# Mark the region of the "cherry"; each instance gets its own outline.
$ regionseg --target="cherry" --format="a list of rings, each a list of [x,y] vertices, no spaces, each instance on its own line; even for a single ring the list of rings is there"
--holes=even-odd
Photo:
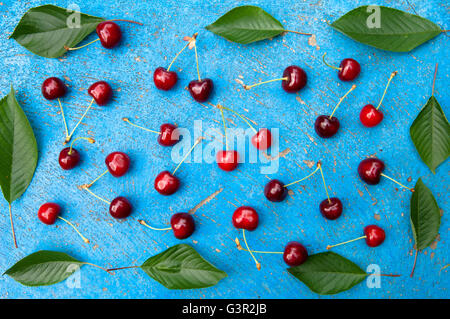
[[[165,123],[160,126],[160,133],[158,137],[158,143],[163,146],[172,146],[176,144],[179,140],[180,136],[175,125],[169,123]]]
[[[38,213],[38,217],[43,224],[51,225],[55,223],[58,217],[61,210],[61,208],[58,204],[54,203],[45,203],[39,208]]]
[[[115,23],[111,21],[106,21],[98,24],[96,28],[96,32],[98,36],[103,47],[110,49],[116,46],[120,41],[122,37],[122,33],[120,27]]]
[[[283,258],[286,264],[292,267],[300,265],[306,261],[308,257],[308,253],[305,247],[301,244],[297,242],[293,241],[294,242],[289,242],[284,249]]]
[[[330,118],[329,116],[325,115],[321,115],[316,118],[315,125],[314,125],[316,133],[321,137],[324,138],[329,138],[335,135],[339,129],[340,128],[340,124],[339,120],[335,117]]]
[[[380,160],[376,158],[368,158],[361,161],[358,167],[358,171],[360,178],[368,184],[373,185],[378,184],[380,181],[381,175],[385,167],[384,163]]]
[[[266,129],[267,128],[262,128],[252,137],[251,141],[254,147],[255,147],[259,150],[265,150],[269,148],[272,144],[272,136],[270,130]]]
[[[383,113],[375,108],[372,104],[367,104],[361,109],[360,116],[360,120],[363,125],[367,127],[373,127],[379,124],[383,119]]]
[[[112,89],[110,85],[107,82],[103,81],[99,81],[94,83],[88,88],[88,94],[93,97],[96,103],[100,106],[106,105],[108,103],[112,96]]]
[[[282,87],[286,92],[291,93],[295,93],[299,91],[306,86],[307,82],[307,76],[305,71],[301,68],[297,66],[293,65],[286,68],[283,73],[283,77],[286,80],[282,80]]]
[[[131,214],[132,208],[131,204],[130,203],[127,198],[120,196],[113,199],[110,204],[109,211],[110,215],[114,218],[118,219],[122,219],[127,217]]]
[[[167,91],[174,87],[177,82],[178,78],[177,73],[173,71],[169,71],[162,67],[158,67],[154,72],[153,77],[154,82],[156,87],[161,90]]]
[[[275,202],[279,202],[283,201],[286,197],[288,192],[287,189],[284,184],[280,181],[276,179],[273,179],[267,183],[264,189],[264,194],[266,198],[270,201]]]
[[[52,100],[63,97],[66,94],[67,90],[66,86],[62,80],[56,77],[51,77],[46,79],[43,83],[41,88],[44,98],[48,100]]]
[[[76,149],[68,147],[62,150],[59,155],[59,164],[63,170],[68,170],[72,169],[77,166],[80,160],[80,155],[79,153]]]
[[[251,231],[255,230],[257,228],[259,220],[259,217],[256,211],[256,210],[251,207],[247,206],[242,206],[238,208],[237,208],[233,214],[232,219],[233,224],[235,228],[248,230]]]
[[[188,88],[189,91],[192,97],[198,102],[203,102],[207,101],[213,89],[213,83],[211,79],[205,78],[206,79],[198,80],[194,80],[189,83]]]
[[[351,81],[355,79],[359,74],[361,70],[360,64],[355,60],[350,58],[343,59],[341,62],[339,67],[336,67],[328,64],[325,60],[326,52],[323,56],[323,62],[329,67],[334,69],[339,70],[338,75],[339,79],[343,81]]]
[[[326,199],[321,202],[319,208],[320,206],[320,211],[323,216],[327,219],[332,220],[334,220],[341,216],[343,210],[343,206],[341,200],[340,202],[339,198],[334,197],[332,198]]]
[[[223,150],[216,153],[216,160],[219,167],[220,168],[225,171],[232,171],[238,166],[239,156],[238,152],[234,150]]]
[[[383,229],[378,226],[374,225],[369,225],[364,228],[365,239],[366,243],[369,247],[376,247],[380,245],[384,242],[385,238],[385,233]]]
[[[109,172],[115,177],[120,177],[124,175],[128,170],[130,165],[130,159],[128,155],[122,152],[113,152],[108,155],[105,160],[105,163]]]
[[[187,238],[191,236],[195,229],[195,222],[193,218],[190,214],[186,213],[176,213],[171,217],[171,221],[170,221],[172,229],[174,233],[174,236],[178,239],[183,239]]]
[[[159,173],[156,178],[154,182],[154,187],[161,195],[165,195],[166,196],[174,194],[178,189],[180,185],[180,180],[175,176],[168,171],[164,171],[160,173]]]

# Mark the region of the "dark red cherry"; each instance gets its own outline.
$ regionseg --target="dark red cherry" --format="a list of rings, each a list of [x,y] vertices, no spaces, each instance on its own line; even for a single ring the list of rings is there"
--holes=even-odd
[[[155,85],[158,89],[162,90],[167,91],[174,87],[178,80],[177,73],[173,71],[168,71],[164,68],[162,67],[158,67],[154,72],[153,77]]]
[[[328,198],[324,200],[320,203],[320,211],[323,216],[327,219],[332,220],[334,220],[341,216],[343,210],[343,206],[341,201],[338,198],[334,197],[328,200]]]
[[[59,205],[55,203],[45,203],[39,208],[38,212],[38,216],[39,220],[45,224],[50,225],[54,224],[61,210],[61,209]]]
[[[43,95],[45,99],[50,100],[51,100],[63,97],[66,94],[67,90],[66,86],[62,80],[56,77],[52,77],[48,78],[43,82],[41,90]]]
[[[103,81],[98,81],[91,85],[88,89],[88,94],[93,97],[93,98],[98,105],[102,106],[107,104],[111,98],[112,96],[112,89],[110,85],[107,82]]]
[[[206,78],[199,81],[200,80],[194,80],[189,83],[188,88],[189,91],[192,97],[198,102],[203,102],[207,101],[213,89],[213,81],[210,79]]]
[[[195,222],[193,218],[190,214],[186,213],[176,213],[171,217],[171,221],[170,221],[172,229],[174,233],[174,236],[178,239],[183,239],[187,238],[191,236],[195,229]]]
[[[379,124],[383,119],[383,113],[379,110],[376,109],[372,104],[368,104],[361,109],[360,116],[360,120],[363,125],[367,127],[373,127]]]
[[[360,64],[355,60],[350,58],[349,58],[342,60],[340,64],[340,71],[338,72],[338,76],[340,80],[345,81],[351,81],[355,79],[359,74],[361,70]]]
[[[180,185],[180,183],[179,179],[167,171],[162,171],[164,172],[159,173],[156,178],[154,182],[154,187],[161,195],[165,195],[166,196],[174,194],[178,189]]]
[[[314,125],[316,133],[321,137],[324,138],[329,138],[335,135],[339,129],[340,125],[339,120],[335,117],[330,118],[330,116],[326,115],[321,115],[317,117],[317,118]]]
[[[70,149],[70,147],[67,147],[62,150],[59,155],[59,165],[60,165],[62,169],[67,170],[74,169],[72,168],[76,167],[80,160],[80,156],[79,152],[75,149],[74,148]]]
[[[306,261],[308,257],[308,253],[305,247],[301,244],[293,241],[294,242],[289,242],[284,249],[283,258],[286,264],[292,267],[300,265]]]
[[[267,199],[273,202],[279,202],[283,201],[286,197],[288,192],[286,187],[284,187],[284,183],[276,179],[273,179],[267,183],[264,189],[264,194]]]
[[[364,228],[364,233],[366,237],[365,239],[366,243],[369,247],[376,247],[380,245],[384,242],[385,238],[385,233],[383,229],[378,226],[374,225],[369,225]]]
[[[380,182],[380,178],[383,171],[385,167],[384,163],[380,160],[376,158],[368,158],[362,161],[361,161],[358,167],[358,171],[360,178],[368,184],[373,185],[377,184]]]
[[[102,22],[97,25],[96,30],[98,36],[103,47],[110,49],[116,46],[120,41],[122,37],[122,33],[120,27],[115,23],[111,21],[104,21],[106,22]]]
[[[287,78],[287,80],[283,80],[282,83],[282,87],[286,92],[291,93],[295,93],[302,89],[306,85],[307,81],[307,76],[304,70],[297,66],[293,65],[286,68],[283,73],[283,78]]]
[[[132,207],[130,203],[127,198],[123,197],[120,196],[113,199],[110,204],[109,212],[111,216],[117,219],[122,219],[127,217],[131,214],[132,208]]]
[[[108,155],[105,160],[105,163],[110,173],[115,177],[120,177],[124,175],[128,170],[130,165],[130,159],[128,155],[122,152],[113,152]]]
[[[239,156],[238,152],[234,150],[223,150],[216,153],[216,160],[219,167],[220,168],[225,171],[232,171],[238,166]]]
[[[252,207],[246,206],[242,206],[238,208],[237,208],[233,214],[232,219],[233,224],[235,228],[244,229],[251,231],[256,229],[258,225],[259,221],[259,217],[256,211]]]
[[[272,136],[270,130],[266,129],[267,128],[262,128],[252,137],[251,141],[254,146],[255,147],[260,150],[265,150],[269,148],[272,144]]]
[[[180,136],[178,131],[174,131],[178,128],[174,125],[169,123],[165,123],[160,126],[160,133],[158,137],[158,143],[163,146],[172,146],[176,144],[179,140]]]

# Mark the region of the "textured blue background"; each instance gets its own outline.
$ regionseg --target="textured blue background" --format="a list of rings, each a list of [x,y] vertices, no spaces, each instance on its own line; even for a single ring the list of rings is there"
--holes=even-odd
[[[235,207],[246,204],[255,207],[261,215],[260,228],[247,236],[253,249],[281,250],[290,239],[303,242],[312,254],[323,251],[326,245],[360,236],[365,225],[375,223],[385,228],[388,237],[382,246],[372,250],[362,241],[334,249],[363,268],[372,263],[378,264],[383,272],[403,274],[401,278],[382,278],[382,289],[370,289],[363,283],[337,296],[343,298],[430,298],[449,297],[449,270],[439,270],[450,262],[448,253],[449,161],[440,166],[435,175],[422,163],[409,137],[409,126],[430,95],[434,64],[440,62],[435,94],[448,116],[449,45],[447,35],[441,35],[409,53],[398,54],[381,51],[352,41],[326,25],[349,10],[368,2],[328,0],[274,2],[269,0],[251,1],[138,1],[79,1],[82,12],[102,17],[132,19],[143,22],[146,26],[120,23],[124,35],[122,45],[109,51],[96,44],[58,59],[46,59],[33,55],[8,37],[27,9],[46,3],[41,1],[4,1],[0,4],[1,52],[0,96],[7,95],[11,82],[18,91],[18,99],[29,118],[38,142],[40,158],[34,178],[28,190],[13,206],[19,249],[13,249],[6,201],[0,200],[1,219],[0,272],[4,271],[19,259],[40,249],[64,251],[82,260],[105,266],[139,265],[149,257],[179,242],[170,232],[153,232],[140,226],[136,220],[141,218],[158,225],[166,224],[173,212],[186,211],[218,189],[225,188],[216,198],[196,212],[197,232],[184,242],[191,244],[207,259],[228,273],[228,277],[212,288],[188,291],[169,291],[138,270],[125,270],[112,275],[86,265],[81,272],[81,289],[70,289],[63,283],[50,287],[26,288],[6,276],[0,276],[0,297],[5,298],[283,298],[319,298],[304,285],[289,275],[279,255],[261,256],[262,270],[258,272],[247,253],[237,251],[232,239],[241,234],[232,227],[230,220]],[[180,78],[178,87],[170,92],[160,92],[153,86],[152,73],[157,66],[166,66],[183,44],[182,37],[200,31],[198,42],[201,73],[213,79],[216,87],[211,101],[231,107],[246,114],[261,126],[281,129],[280,150],[288,148],[292,151],[280,160],[280,171],[272,176],[288,182],[304,176],[311,171],[304,162],[322,159],[331,193],[341,198],[345,207],[344,215],[336,221],[327,221],[318,213],[318,204],[325,196],[319,175],[293,188],[294,194],[287,202],[276,204],[267,201],[261,192],[269,176],[260,175],[259,164],[244,164],[232,173],[221,172],[214,164],[187,164],[178,172],[184,186],[172,197],[161,197],[153,188],[154,177],[161,170],[175,167],[170,158],[170,149],[159,146],[154,135],[133,129],[119,120],[125,115],[156,130],[162,122],[173,122],[182,127],[192,127],[194,120],[203,120],[203,126],[221,128],[220,115],[212,106],[195,103],[184,88],[196,75],[193,52],[185,52],[176,63]],[[369,155],[376,155],[387,163],[386,173],[412,186],[421,175],[431,189],[444,213],[438,242],[420,254],[414,279],[408,276],[413,262],[412,237],[409,220],[410,192],[397,189],[395,184],[384,179],[378,186],[366,186],[357,178],[356,169],[359,161]],[[70,86],[69,93],[63,100],[69,127],[76,123],[90,100],[85,89],[92,83],[103,79],[111,83],[115,92],[113,104],[92,110],[77,133],[94,137],[96,145],[78,144],[84,162],[74,170],[65,173],[58,167],[57,158],[62,147],[63,129],[57,103],[46,101],[39,92],[42,81],[49,76],[63,77]],[[307,37],[291,34],[247,46],[232,44],[202,28],[232,8],[243,4],[259,5],[277,18],[289,29],[314,33],[317,44]],[[135,207],[133,215],[125,221],[112,220],[103,203],[76,188],[104,170],[104,157],[116,149],[129,153],[133,163],[130,172],[118,180],[108,175],[93,187],[94,191],[110,199],[121,194],[129,197]],[[324,140],[316,137],[312,124],[318,114],[327,114],[351,84],[339,82],[335,72],[322,64],[321,57],[324,52],[336,63],[346,57],[356,58],[362,66],[356,90],[342,105],[337,114],[342,128],[335,138]],[[279,77],[285,67],[292,64],[302,66],[308,74],[308,86],[298,95],[289,95],[276,84],[246,92],[235,80],[241,76],[246,83]],[[445,1],[378,1],[378,3],[421,15],[448,29],[449,7]],[[75,222],[92,243],[87,245],[63,222],[48,227],[37,220],[37,209],[48,200],[63,204],[65,217]],[[377,128],[365,129],[358,120],[359,109],[365,104],[378,102],[389,74],[398,71],[383,105],[384,121]],[[55,1],[65,8],[70,2]],[[229,114],[229,118],[242,127],[239,121]],[[93,33],[86,41],[96,39]]]

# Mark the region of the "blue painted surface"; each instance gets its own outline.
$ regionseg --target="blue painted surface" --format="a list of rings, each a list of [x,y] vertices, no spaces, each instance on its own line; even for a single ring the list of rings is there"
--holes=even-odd
[[[38,142],[40,157],[34,178],[28,190],[13,206],[19,249],[13,249],[6,202],[0,199],[1,220],[0,271],[4,271],[19,259],[40,249],[64,251],[80,259],[107,267],[139,265],[149,257],[179,242],[171,233],[152,232],[137,223],[136,219],[144,219],[155,225],[165,225],[173,212],[186,211],[218,189],[224,188],[223,192],[196,212],[197,230],[191,238],[183,241],[192,245],[207,259],[228,273],[228,277],[212,288],[188,291],[169,291],[138,270],[125,270],[112,275],[88,266],[81,269],[81,289],[70,289],[65,283],[43,288],[25,288],[6,276],[0,276],[0,297],[8,298],[319,298],[304,285],[289,275],[279,255],[260,256],[263,270],[257,271],[248,253],[237,251],[232,240],[241,233],[232,227],[230,219],[236,205],[251,205],[260,212],[261,226],[247,236],[251,247],[262,250],[282,250],[287,241],[298,240],[305,244],[311,254],[323,251],[327,245],[362,235],[364,225],[376,223],[386,229],[387,237],[383,245],[375,249],[369,248],[361,241],[334,249],[365,269],[368,264],[379,264],[383,273],[403,274],[401,278],[382,278],[381,289],[370,289],[363,283],[332,298],[430,298],[449,297],[449,269],[439,270],[449,262],[448,177],[449,161],[440,166],[435,175],[422,163],[409,137],[409,126],[430,95],[435,62],[440,62],[435,94],[448,116],[449,47],[447,36],[441,35],[409,53],[399,54],[384,52],[355,42],[332,30],[327,24],[364,1],[286,1],[285,5],[270,1],[193,1],[183,4],[178,1],[133,1],[132,7],[124,0],[111,2],[79,1],[82,12],[98,16],[144,21],[145,27],[120,22],[125,38],[118,48],[107,50],[96,44],[58,59],[45,59],[32,54],[8,38],[25,11],[46,2],[3,0],[0,4],[0,26],[3,33],[0,43],[1,69],[0,96],[7,94],[11,82],[18,91],[18,99],[29,118]],[[178,173],[184,186],[172,197],[161,197],[153,188],[153,179],[160,170],[174,168],[169,149],[159,146],[154,135],[128,127],[120,119],[125,116],[156,130],[165,121],[191,128],[195,120],[202,120],[204,129],[212,127],[222,130],[219,113],[212,106],[195,103],[184,88],[196,75],[193,52],[185,52],[176,63],[180,78],[178,87],[170,92],[160,92],[153,86],[152,73],[157,66],[166,66],[182,46],[182,37],[200,31],[198,42],[201,74],[213,79],[216,86],[211,100],[243,112],[261,126],[281,129],[280,150],[288,148],[292,151],[281,159],[279,172],[271,176],[260,175],[259,164],[244,164],[232,173],[221,172],[214,164],[185,164]],[[384,179],[378,186],[366,186],[357,177],[356,168],[360,160],[374,154],[386,162],[386,173],[412,187],[420,175],[431,189],[444,213],[438,243],[419,255],[415,278],[408,278],[413,261],[413,243],[409,220],[409,192]],[[49,76],[64,77],[70,88],[68,96],[62,99],[70,128],[76,123],[89,102],[86,88],[97,79],[111,82],[115,92],[113,104],[92,109],[78,133],[96,138],[96,145],[80,143],[77,148],[82,152],[83,163],[73,171],[63,172],[56,163],[64,134],[57,103],[45,101],[40,93],[41,82]],[[244,4],[259,5],[280,20],[287,28],[314,33],[317,43],[308,42],[308,37],[291,34],[247,46],[230,43],[202,28],[233,7]],[[326,221],[319,214],[318,205],[325,197],[319,174],[293,189],[294,193],[285,203],[273,204],[264,199],[262,189],[270,176],[289,182],[307,175],[311,170],[304,161],[323,160],[324,170],[332,194],[341,198],[345,207],[344,215],[336,221]],[[92,188],[95,192],[110,199],[120,194],[129,197],[136,209],[130,219],[118,222],[110,217],[104,204],[75,187],[90,180],[104,170],[104,158],[110,151],[126,151],[132,159],[131,171],[119,180],[107,175]],[[354,57],[362,64],[362,73],[356,82],[358,86],[337,112],[342,128],[335,138],[324,140],[316,137],[312,124],[318,114],[328,113],[351,85],[338,80],[335,72],[322,64],[321,57],[325,51],[335,63],[346,57]],[[284,68],[292,63],[303,67],[308,74],[308,85],[299,95],[286,94],[277,83],[245,92],[235,79],[250,83],[279,76]],[[419,14],[448,29],[448,5],[443,1],[382,1],[378,3]],[[37,220],[37,209],[45,201],[56,201],[64,206],[64,216],[75,222],[92,243],[86,244],[63,222],[48,227]],[[374,129],[363,128],[358,119],[359,110],[365,104],[378,102],[389,74],[398,71],[383,105],[385,120]],[[227,118],[245,129],[240,122],[228,113]],[[67,1],[54,1],[56,5],[67,6]],[[96,39],[93,33],[86,41]]]

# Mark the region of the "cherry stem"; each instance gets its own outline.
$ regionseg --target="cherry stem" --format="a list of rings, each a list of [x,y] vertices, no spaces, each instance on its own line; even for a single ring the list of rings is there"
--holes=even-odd
[[[172,173],[173,176],[181,165],[186,159],[197,145],[205,138],[203,137],[199,137],[201,138],[198,138],[187,154],[184,156],[182,160],[177,166]]]
[[[399,72],[395,71],[391,73],[390,77],[386,86],[383,94],[381,99],[376,108],[378,110],[381,105],[386,93],[389,86],[392,80],[397,74]]]
[[[70,134],[66,139],[66,143],[69,142],[73,135],[75,131],[82,121],[88,112],[91,108],[94,101],[94,99],[92,99],[89,105],[80,119]]]
[[[436,78],[437,74],[438,67],[438,63],[436,63],[435,68],[435,70],[433,79],[432,90],[432,95],[431,93],[432,97],[434,95],[435,83]]]
[[[323,59],[323,63],[327,66],[333,69],[338,70],[340,71],[342,68],[331,65],[326,62],[325,57],[327,53],[324,53],[322,59]]]
[[[406,186],[402,184],[394,179],[382,173],[381,172],[381,176],[382,176],[389,179],[390,180],[404,188],[405,188],[411,191],[412,192],[414,192],[414,189]]]
[[[316,168],[312,173],[311,173],[305,177],[301,179],[288,184],[284,185],[284,187],[287,187],[295,184],[307,179],[316,173],[319,169],[320,168],[318,164]]]
[[[86,244],[90,243],[90,241],[82,235],[76,227],[69,221],[62,217],[58,216],[58,218],[62,220],[72,227],[83,240]]]
[[[362,239],[366,238],[366,236],[363,236],[350,240],[340,243],[333,245],[329,245],[325,248],[328,250],[334,247],[346,244],[352,242]]]
[[[149,225],[143,220],[138,220],[138,221],[140,224],[153,230],[160,231],[165,231],[173,229],[171,227],[165,228],[156,228]]]
[[[348,92],[342,97],[341,97],[339,101],[335,107],[332,113],[329,118],[331,119],[333,116],[335,112],[338,108],[342,101],[346,98],[349,93],[353,91],[356,87],[356,85],[352,85],[352,86]]]
[[[194,44],[194,48],[196,61],[197,71],[198,77],[198,81],[202,81],[201,80],[199,69],[198,56],[197,51],[197,47],[195,41]]]
[[[378,276],[393,277],[401,277],[401,275],[397,274],[370,274],[373,275]]]
[[[95,267],[103,270],[111,274],[109,269],[104,268],[100,266],[90,263],[86,262],[81,263],[83,264]]]
[[[248,251],[252,257],[256,264],[257,269],[259,270],[261,269],[261,265],[257,260],[250,249],[246,240],[245,233],[245,229],[242,229],[243,236],[244,242],[246,246]]]
[[[84,189],[85,188],[89,188],[102,177],[110,171],[108,169],[106,170],[90,183],[85,185]]]
[[[15,233],[13,220],[12,215],[11,204],[7,205],[9,206],[9,214],[10,218],[11,228],[13,239],[14,244],[15,248],[18,248],[17,241],[16,242],[16,237]]]
[[[313,34],[309,33],[305,33],[297,31],[291,30],[286,30],[285,28],[284,32],[295,33],[295,34],[306,35],[310,36]]]
[[[68,154],[71,155],[72,153],[73,146],[76,141],[82,139],[86,140],[90,143],[92,144],[96,142],[95,141],[93,138],[79,137],[75,139],[74,139],[71,144],[69,150]]]
[[[171,67],[180,54],[189,46],[192,41],[195,41],[196,37],[197,37],[198,33],[195,33],[182,49],[179,51],[169,65],[167,69],[167,71],[169,71]]]
[[[418,250],[416,249],[414,261],[413,267],[410,275],[411,279],[413,277],[416,265],[418,253]]]
[[[241,118],[256,134],[258,132],[250,123],[244,116],[233,110],[227,107],[223,106],[219,104],[220,105],[217,105],[218,108],[225,109],[235,114]]]
[[[331,205],[331,202],[328,191],[324,176],[321,163],[319,161],[318,166],[320,170],[324,186],[328,200],[328,201]]]
[[[140,25],[141,26],[144,24],[142,23],[131,20],[121,19],[113,19],[111,20],[106,20],[108,21],[115,22],[113,21],[123,22],[127,22]]]
[[[137,125],[133,123],[127,118],[122,118],[123,121],[128,123],[133,126],[144,130],[150,132],[155,133],[160,135],[161,133],[157,131],[153,130]]]
[[[251,252],[261,254],[282,254],[285,252],[281,252],[263,251],[259,251],[251,250]],[[250,252],[249,250],[243,248],[240,243],[237,237],[235,240],[235,241],[238,250]]]
[[[224,130],[225,142],[226,150],[228,150],[228,143],[226,129],[225,117],[224,116],[223,108],[221,108],[220,111],[221,111],[221,115],[223,123]]]
[[[115,268],[105,269],[109,272],[120,270],[127,269],[139,268],[139,266],[129,266],[125,267]]]
[[[60,100],[58,97],[58,101],[60,108],[63,121],[65,127],[66,139],[69,137],[68,127],[66,121],[64,111]]]
[[[111,204],[110,202],[103,198],[99,196],[92,192],[89,188],[85,187],[83,187],[83,189],[90,193],[93,196],[109,205]]]
[[[250,90],[252,88],[260,85],[269,83],[277,81],[287,81],[288,79],[288,77],[284,77],[282,78],[278,78],[270,80],[257,83],[256,83],[252,85],[243,85],[245,90]]]
[[[67,51],[72,51],[81,49],[94,43],[95,43],[95,42],[100,40],[100,38],[98,38],[86,44],[79,47],[69,48],[71,47],[65,46],[64,45],[64,49]]]

